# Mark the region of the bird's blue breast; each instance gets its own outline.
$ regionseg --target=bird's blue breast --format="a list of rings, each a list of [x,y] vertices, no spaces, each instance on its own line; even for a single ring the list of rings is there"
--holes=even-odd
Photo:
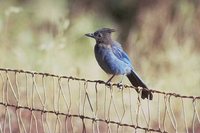
[[[100,66],[106,73],[111,74],[122,75],[130,73],[132,69],[132,66],[129,58],[125,52],[123,50],[120,45],[114,43],[110,45],[104,44],[96,44],[95,47],[95,56],[97,61]]]

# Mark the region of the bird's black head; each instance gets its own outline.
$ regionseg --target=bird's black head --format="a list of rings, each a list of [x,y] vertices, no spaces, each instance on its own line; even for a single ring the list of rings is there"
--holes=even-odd
[[[105,28],[103,28],[96,31],[97,32],[85,34],[87,37],[90,37],[95,39],[97,43],[103,43],[108,44],[112,41],[111,37],[111,33],[116,31],[114,30],[116,29]]]

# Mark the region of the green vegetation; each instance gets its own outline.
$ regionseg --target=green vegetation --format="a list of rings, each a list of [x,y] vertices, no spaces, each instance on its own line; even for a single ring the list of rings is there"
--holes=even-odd
[[[15,68],[55,73],[60,74],[77,76],[92,79],[106,79],[104,72],[100,69],[95,60],[93,54],[93,45],[95,42],[84,37],[85,33],[93,31],[101,27],[110,27],[118,29],[122,29],[118,23],[104,14],[94,10],[85,9],[84,3],[81,11],[71,2],[67,2],[60,0],[55,3],[52,1],[13,1],[1,1],[0,8],[0,53],[1,59],[0,61],[1,67]],[[196,91],[200,86],[200,62],[199,53],[200,49],[199,44],[200,40],[199,38],[200,34],[199,9],[196,4],[188,1],[181,1],[176,3],[164,2],[149,6],[138,13],[137,18],[137,26],[133,27],[137,30],[132,29],[127,38],[128,41],[122,42],[119,40],[125,46],[129,43],[128,50],[129,54],[132,58],[135,68],[142,76],[149,86],[153,88],[157,88],[188,95],[200,95],[200,91]],[[70,3],[78,13],[71,12]],[[116,35],[120,34],[120,30],[113,37],[117,39]],[[122,6],[119,10],[120,12],[123,8]]]
[[[111,27],[119,30],[112,36],[122,44],[129,54],[134,64],[135,68],[147,84],[152,88],[163,91],[178,93],[184,95],[190,95],[199,96],[200,94],[200,28],[200,6],[199,2],[193,2],[185,0],[175,2],[169,1],[157,2],[149,3],[141,2],[138,7],[131,7],[127,12],[128,7],[125,3],[121,3],[121,8],[117,3],[113,4],[112,8],[105,6],[99,6],[97,1],[85,3],[87,0],[73,2],[61,0],[57,1],[39,0],[0,0],[0,68],[9,68],[20,69],[59,74],[70,76],[75,76],[88,79],[98,79],[107,80],[108,76],[100,69],[94,57],[93,51],[94,41],[84,37],[85,33],[91,32],[101,27]],[[128,30],[124,38],[118,37],[124,33],[123,29]],[[127,18],[120,17],[124,15],[122,12],[128,13]],[[127,79],[124,83],[130,84]],[[115,82],[119,81],[116,77]]]

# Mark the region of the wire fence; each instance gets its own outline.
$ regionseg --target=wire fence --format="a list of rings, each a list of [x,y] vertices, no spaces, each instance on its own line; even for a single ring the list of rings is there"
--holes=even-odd
[[[139,133],[148,132],[170,133],[177,132],[195,133],[200,132],[200,119],[199,115],[200,111],[200,96],[184,96],[179,94],[162,92],[155,90],[151,90],[154,96],[152,101],[140,99],[140,92],[135,91],[135,89],[141,90],[141,88],[135,88],[131,86],[125,85],[119,88],[117,84],[107,84],[103,81],[97,80],[89,80],[72,77],[62,76],[46,73],[41,73],[21,70],[17,70],[0,68],[0,133],[25,133],[29,132],[34,133],[62,133],[66,132],[85,133],[92,132],[96,133],[111,132],[122,132],[126,133],[131,132]]]

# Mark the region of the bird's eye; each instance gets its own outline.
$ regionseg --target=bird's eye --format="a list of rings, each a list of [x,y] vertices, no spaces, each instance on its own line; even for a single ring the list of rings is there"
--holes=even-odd
[[[98,35],[99,38],[103,36],[102,35],[100,32]]]
[[[98,36],[98,32],[96,32],[95,31],[94,36]]]

